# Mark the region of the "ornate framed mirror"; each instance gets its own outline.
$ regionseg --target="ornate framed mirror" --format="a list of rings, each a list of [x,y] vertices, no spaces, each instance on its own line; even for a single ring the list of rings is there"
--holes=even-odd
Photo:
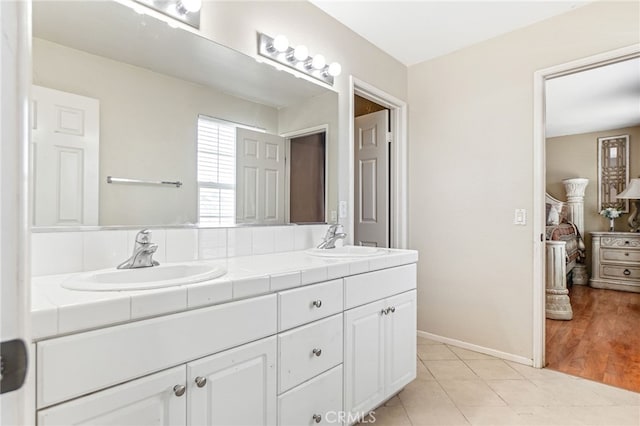
[[[606,137],[598,138],[598,207],[599,211],[611,207],[623,210],[626,214],[629,210],[629,204],[628,200],[621,200],[617,199],[617,195],[625,189],[629,181],[629,135],[620,135],[618,136]]]

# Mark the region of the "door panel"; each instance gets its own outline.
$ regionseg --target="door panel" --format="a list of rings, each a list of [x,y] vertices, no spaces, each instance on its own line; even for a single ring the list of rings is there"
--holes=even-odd
[[[257,132],[237,127],[236,140],[237,145],[236,174],[237,178],[236,187],[236,223],[249,223],[280,224],[285,222],[285,214],[284,210],[285,200],[284,190],[285,186],[285,142],[284,138],[266,133]]]
[[[277,347],[276,336],[271,337],[192,362],[187,365],[188,399],[187,423],[194,426],[211,425],[224,426],[247,425],[245,426],[276,425],[276,351]],[[206,379],[204,386],[200,387],[194,382],[198,376]]]
[[[416,377],[416,364],[414,356],[416,352],[416,291],[414,290],[387,299],[387,306],[392,308],[393,312],[389,313],[385,326],[386,352],[385,356],[386,394],[389,395],[395,393]]]
[[[355,118],[355,133],[354,137],[355,159],[355,225],[354,242],[358,245],[389,247],[389,148],[387,140],[388,119],[388,111],[384,110]]]
[[[33,97],[31,123],[32,163],[34,178],[34,224],[43,226],[58,225],[98,225],[99,165],[99,100],[38,86],[32,86]]]
[[[345,377],[345,412],[357,414],[372,408],[383,399],[385,394],[384,377],[384,344],[384,322],[385,316],[381,312],[385,306],[383,301],[379,301],[345,312],[345,351],[346,357],[344,361]]]
[[[176,396],[173,389],[177,385],[184,385],[185,375],[185,366],[179,366],[99,392],[47,409],[38,411],[38,424],[43,426],[58,425],[102,425],[106,426],[169,425],[173,426],[185,424],[186,414],[186,395]]]

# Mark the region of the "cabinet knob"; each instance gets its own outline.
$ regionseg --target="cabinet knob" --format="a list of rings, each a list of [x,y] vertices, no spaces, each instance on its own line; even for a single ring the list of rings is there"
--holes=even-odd
[[[322,416],[319,414],[314,414],[312,417],[312,418],[315,422],[316,423],[320,423],[322,420]]]
[[[320,308],[322,305],[322,301],[320,300],[316,300],[312,302],[312,305],[317,308]]]
[[[629,253],[628,252],[623,255],[628,256],[629,256]]]
[[[625,276],[629,276],[631,273],[631,271],[627,269],[625,269],[623,273],[624,273]]]
[[[205,386],[207,382],[207,379],[204,377],[199,376],[195,378],[195,382],[198,387],[201,388]]]
[[[321,356],[322,352],[322,350],[318,348],[314,348],[312,351],[313,354],[317,357]]]
[[[389,311],[388,308],[386,309],[382,309],[380,313],[383,315],[388,315]]]
[[[625,245],[629,245],[630,243],[628,240],[624,242]]]
[[[391,307],[388,309],[392,312],[390,313],[394,313],[396,309],[395,307]]]
[[[185,394],[186,388],[184,385],[177,385],[173,387],[174,394],[179,397],[183,396]]]

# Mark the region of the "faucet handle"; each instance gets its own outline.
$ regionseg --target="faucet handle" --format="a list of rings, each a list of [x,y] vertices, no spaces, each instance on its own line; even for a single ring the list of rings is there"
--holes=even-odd
[[[149,230],[145,228],[146,229],[143,229],[137,233],[135,241],[138,243],[143,244],[147,244],[151,242],[152,232]]]

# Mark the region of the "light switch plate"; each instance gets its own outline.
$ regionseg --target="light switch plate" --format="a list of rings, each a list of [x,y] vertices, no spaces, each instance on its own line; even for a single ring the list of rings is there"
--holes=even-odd
[[[515,209],[514,220],[514,224],[517,225],[526,225],[526,209]]]

